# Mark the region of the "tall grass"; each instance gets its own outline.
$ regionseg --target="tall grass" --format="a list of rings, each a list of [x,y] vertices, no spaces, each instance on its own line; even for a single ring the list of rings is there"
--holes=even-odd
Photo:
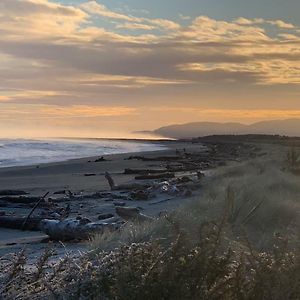
[[[215,170],[212,175],[204,180],[201,194],[192,198],[186,202],[171,216],[180,222],[182,228],[190,235],[190,239],[193,240],[197,230],[202,223],[221,219],[226,214],[226,233],[232,239],[238,240],[246,235],[252,245],[259,250],[267,250],[271,247],[274,234],[280,233],[290,238],[295,245],[299,242],[297,234],[300,230],[299,218],[300,208],[300,177],[286,169],[285,147],[277,149],[274,145],[267,157],[255,159]],[[156,221],[140,226],[132,224],[126,227],[122,231],[111,234],[98,236],[92,241],[92,248],[100,250],[112,249],[122,245],[128,245],[132,243],[147,242],[153,240],[157,240],[163,243],[168,243],[171,229],[168,222],[165,218],[161,218]]]

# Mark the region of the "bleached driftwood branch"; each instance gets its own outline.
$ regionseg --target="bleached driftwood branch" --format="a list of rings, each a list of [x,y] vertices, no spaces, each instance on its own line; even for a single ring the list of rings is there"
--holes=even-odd
[[[107,180],[109,184],[111,190],[130,190],[143,189],[147,188],[151,186],[150,184],[140,184],[136,183],[126,184],[116,185],[111,175],[107,172],[105,172],[105,177]]]
[[[102,233],[106,230],[113,230],[117,229],[117,223],[106,223],[102,222],[100,223],[96,222],[92,222],[86,219],[67,219],[62,221],[45,219],[41,221],[39,226],[40,230],[47,234],[51,239],[56,240],[62,241],[78,239],[87,239],[93,235],[98,233]]]

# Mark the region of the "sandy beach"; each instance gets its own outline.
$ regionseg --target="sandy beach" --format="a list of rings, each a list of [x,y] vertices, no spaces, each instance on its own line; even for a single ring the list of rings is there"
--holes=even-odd
[[[60,162],[20,167],[0,168],[0,190],[22,190],[33,196],[41,196],[48,192],[50,199],[62,198],[62,195],[54,193],[61,191],[70,191],[75,195],[84,195],[111,190],[104,176],[105,172],[109,172],[117,184],[125,184],[134,182],[135,174],[124,174],[125,168],[136,169],[155,169],[163,167],[164,163],[157,161],[127,160],[128,157],[137,155],[146,157],[161,156],[171,156],[176,154],[176,149],[185,149],[190,152],[201,152],[205,148],[200,144],[192,145],[191,143],[175,142],[163,142],[170,149],[158,151],[108,155],[104,156],[105,161],[95,162],[99,157],[90,157]],[[115,214],[115,205],[138,207],[145,215],[156,216],[160,213],[174,209],[184,202],[184,197],[173,197],[167,194],[161,194],[152,199],[146,201],[136,200],[128,200],[124,197],[117,196],[121,199],[84,199],[70,202],[66,200],[59,203],[60,208],[70,204],[70,217],[81,217],[88,218],[92,221],[97,221],[99,216],[105,214]],[[1,237],[0,244],[0,255],[17,252],[26,247],[29,256],[35,257],[49,246],[48,242],[42,243],[48,236],[38,231],[24,231],[12,229],[0,228]],[[31,205],[15,204],[8,205],[2,203],[0,210],[2,214],[14,216],[27,216],[31,209]],[[55,242],[50,244],[61,254],[67,250],[84,250],[87,246],[86,242],[67,243],[63,245]],[[38,215],[47,212],[47,208],[38,208],[34,214]],[[196,172],[187,172],[192,176]]]
[[[22,197],[42,197],[45,193],[49,193],[46,202],[42,202],[34,212],[31,218],[37,217],[43,219],[53,218],[61,220],[65,218],[81,219],[88,220],[87,222],[111,222],[115,225],[124,224],[124,220],[116,212],[116,207],[128,207],[138,209],[140,213],[150,218],[154,218],[164,213],[169,212],[177,208],[189,199],[201,199],[201,188],[202,180],[199,173],[204,176],[205,172],[220,165],[224,165],[227,161],[244,159],[257,150],[252,146],[235,143],[209,143],[205,145],[201,142],[195,143],[188,141],[165,141],[164,144],[169,150],[108,155],[101,157],[90,157],[60,162],[21,167],[0,168],[0,191],[6,190],[23,191],[28,193],[24,196],[16,196],[17,203],[12,202],[8,199],[0,197],[1,215],[12,217],[26,217],[38,199],[28,203],[23,203]],[[59,257],[67,251],[87,250],[89,243],[84,241],[68,241],[64,244],[50,240],[46,234],[39,231],[30,231],[0,227],[0,255],[21,251],[25,247],[28,256],[34,258],[49,246],[55,248]],[[105,175],[108,171],[115,183],[121,189],[111,190]],[[147,170],[143,177],[139,178],[141,170]],[[68,210],[67,217],[62,215]],[[142,187],[130,187],[137,184]],[[134,172],[124,172],[128,169]]]

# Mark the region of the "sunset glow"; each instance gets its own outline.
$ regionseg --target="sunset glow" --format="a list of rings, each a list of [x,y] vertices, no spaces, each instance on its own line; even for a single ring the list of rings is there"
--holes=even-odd
[[[266,2],[253,1],[251,10],[235,8],[229,15],[226,5],[233,9],[232,0],[224,1],[223,5],[216,1],[185,1],[186,9],[178,1],[152,2],[142,1],[32,0],[0,0],[0,113],[0,136],[89,136],[94,137],[119,136],[132,136],[132,132],[140,130],[150,130],[169,124],[201,121],[234,122],[249,123],[264,120],[294,118],[300,118],[300,24],[291,11],[300,11],[300,5],[290,1],[289,14],[282,8],[282,18],[270,10],[265,10]]]

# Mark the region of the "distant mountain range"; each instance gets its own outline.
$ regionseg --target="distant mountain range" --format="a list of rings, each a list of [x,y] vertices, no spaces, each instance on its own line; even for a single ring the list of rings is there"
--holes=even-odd
[[[162,136],[172,138],[189,138],[205,136],[210,135],[222,135],[231,134],[235,135],[244,134],[274,134],[290,136],[300,136],[300,119],[288,119],[286,120],[280,120],[264,121],[255,123],[248,125],[243,124],[239,123],[228,123],[206,122],[198,122],[165,126],[157,129],[151,132],[151,133]]]

